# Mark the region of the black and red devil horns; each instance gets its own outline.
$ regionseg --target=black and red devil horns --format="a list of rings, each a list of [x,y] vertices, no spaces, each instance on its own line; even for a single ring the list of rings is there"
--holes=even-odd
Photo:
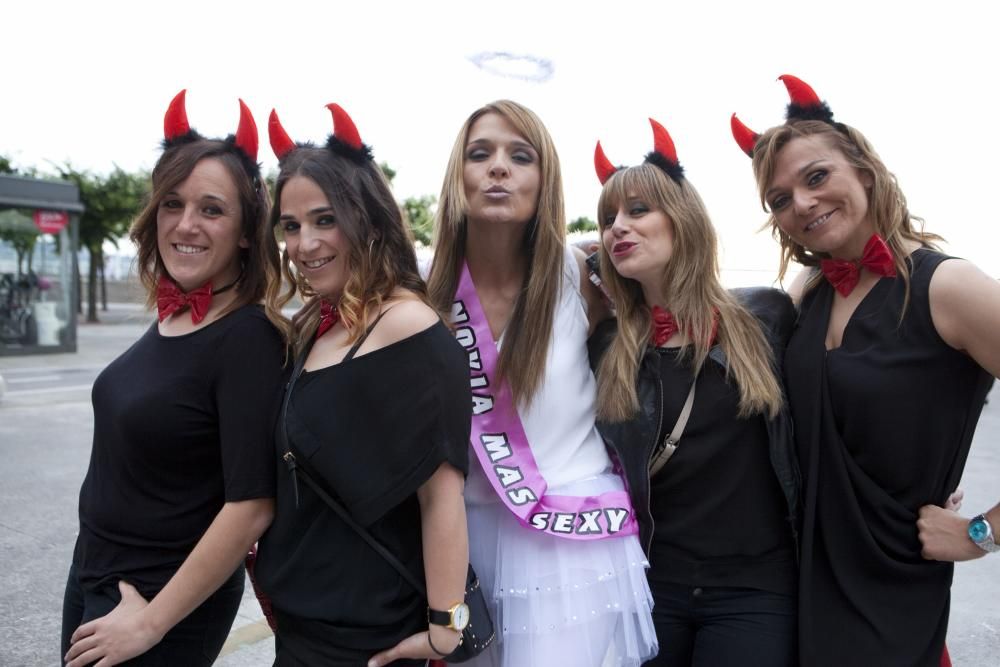
[[[235,144],[252,162],[256,162],[258,153],[259,141],[258,129],[251,113],[249,109],[242,99],[239,99],[240,111],[240,118],[239,123],[235,137]]]
[[[645,160],[659,167],[669,175],[675,182],[679,182],[683,177],[683,169],[678,160],[675,147],[671,137],[665,128],[653,118],[649,118],[654,138],[654,149],[645,156]]]
[[[273,151],[280,163],[290,152],[296,148],[296,144],[291,139],[282,126],[275,110],[273,108],[269,117],[268,127],[269,139]]]
[[[164,138],[165,144],[169,144],[188,135],[198,138],[191,128],[187,116],[185,102],[187,89],[183,89],[174,97],[169,105],[164,118]],[[238,127],[233,142],[236,147],[253,162],[256,162],[258,150],[258,131],[252,115],[246,104],[240,99],[240,117]]]
[[[755,144],[760,135],[752,130],[741,122],[734,112],[731,117],[731,130],[734,138],[740,149],[750,157],[752,157]]]
[[[678,160],[675,147],[672,139],[666,129],[659,123],[653,119],[649,118],[653,133],[654,147],[652,151],[645,156],[645,161],[658,167],[677,183],[682,179],[684,171]],[[595,169],[602,186],[618,169],[607,159],[599,140],[595,148],[594,161]]]
[[[334,132],[327,141],[327,149],[350,159],[360,165],[373,159],[370,147],[363,143],[356,127],[350,116],[336,102],[326,105],[333,117]]]
[[[606,182],[618,169],[607,159],[599,140],[596,145],[594,157],[594,164],[598,179],[603,186]]]
[[[186,89],[182,89],[172,100],[169,105],[164,118],[164,139],[168,142],[172,140],[190,133],[190,126],[188,122],[185,106],[185,101]]]
[[[333,117],[333,121],[334,129],[333,136],[354,150],[363,150],[364,145],[361,139],[358,131],[354,123],[348,114],[337,103],[332,103],[325,106],[330,110]]]
[[[793,75],[786,74],[777,77],[786,87],[789,95],[790,101],[786,109],[786,120],[817,120],[833,124],[833,113],[827,104],[821,100],[812,87]]]

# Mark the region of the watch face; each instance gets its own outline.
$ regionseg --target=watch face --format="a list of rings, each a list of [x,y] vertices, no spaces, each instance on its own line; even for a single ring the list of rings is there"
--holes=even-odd
[[[465,603],[461,603],[452,608],[452,624],[455,629],[459,631],[463,631],[468,624],[470,616],[469,612],[469,608]]]
[[[989,525],[982,519],[976,519],[971,521],[968,528],[968,533],[973,542],[979,543],[982,542],[988,538],[991,531]]]

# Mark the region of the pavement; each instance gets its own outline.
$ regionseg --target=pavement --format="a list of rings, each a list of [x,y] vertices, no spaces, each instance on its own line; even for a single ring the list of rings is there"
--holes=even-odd
[[[139,337],[154,318],[137,305],[111,303],[109,312],[101,314],[103,324],[79,324],[77,353],[0,358],[0,374],[6,381],[6,391],[0,398],[0,593],[0,667],[58,666],[62,596],[77,529],[77,495],[88,465],[92,433],[90,386],[102,368]],[[948,642],[955,667],[996,667],[1000,662],[1000,553],[956,566]],[[961,486],[965,492],[963,514],[970,516],[993,506],[1000,498],[1000,392],[995,389],[981,419]],[[266,667],[274,661],[273,641],[249,584],[231,633],[216,665],[224,667]]]

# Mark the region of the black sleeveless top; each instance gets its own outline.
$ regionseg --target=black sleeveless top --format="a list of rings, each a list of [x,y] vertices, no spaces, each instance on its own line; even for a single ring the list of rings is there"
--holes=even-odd
[[[471,421],[471,398],[466,355],[446,326],[440,322],[408,338],[341,363],[301,374],[292,391],[285,421],[288,440],[300,467],[304,467],[419,580],[424,578],[420,506],[415,492],[446,461],[465,474],[468,470],[468,444]],[[279,437],[276,517],[260,541],[256,571],[258,585],[270,596],[278,625],[279,658],[286,654],[308,665],[358,665],[426,626],[426,600],[305,484],[298,483],[298,503],[291,475],[283,462]]]
[[[928,291],[933,272],[948,256],[921,248],[911,255],[910,299],[901,323],[905,286],[901,278],[881,278],[860,303],[845,327],[840,347],[826,352],[825,341],[834,291],[826,280],[806,295],[786,353],[785,374],[804,482],[804,501],[800,582],[800,648],[802,665],[939,665],[947,628],[953,564],[923,560],[916,525],[918,509],[925,504],[942,504],[961,478],[975,428],[993,378],[965,354],[950,347],[939,337],[931,318]]]

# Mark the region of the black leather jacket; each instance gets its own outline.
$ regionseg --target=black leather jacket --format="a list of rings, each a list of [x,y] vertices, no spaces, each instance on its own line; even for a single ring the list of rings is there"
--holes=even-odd
[[[650,483],[648,469],[658,434],[662,408],[662,383],[659,373],[658,354],[648,349],[640,364],[637,388],[641,414],[626,422],[612,423],[598,421],[598,428],[606,444],[622,466],[640,527],[640,538],[644,551],[649,554],[654,529],[650,506]],[[788,511],[786,518],[798,553],[798,529],[801,477],[794,448],[791,417],[786,402],[776,417],[766,421],[771,463],[786,500]],[[795,309],[789,297],[783,291],[767,288],[732,289],[734,295],[761,323],[772,347],[777,376],[781,379],[784,351],[796,317]],[[596,371],[600,357],[608,347],[617,329],[617,323],[614,319],[601,323],[588,342],[591,366]],[[729,365],[721,346],[714,345],[709,352],[709,360],[724,367]]]

